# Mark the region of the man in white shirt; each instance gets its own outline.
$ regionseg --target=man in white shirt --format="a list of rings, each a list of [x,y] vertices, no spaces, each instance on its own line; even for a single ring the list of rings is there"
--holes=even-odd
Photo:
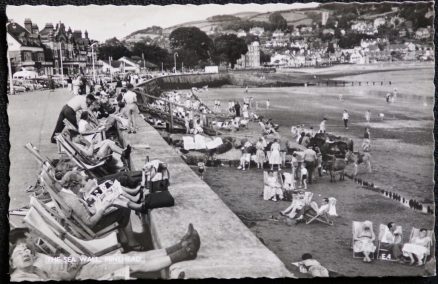
[[[126,108],[128,109],[128,133],[136,133],[136,116],[139,112],[139,110],[137,104],[137,94],[131,90],[133,89],[133,84],[128,84],[127,88],[128,88],[127,92],[123,95],[123,100],[124,100],[126,104]]]
[[[348,110],[344,110],[342,117],[344,123],[345,129],[348,129],[348,127],[349,113],[346,111]]]
[[[56,143],[55,137],[56,133],[61,133],[65,126],[64,121],[65,118],[77,128],[78,127],[76,115],[77,111],[86,111],[92,104],[97,99],[92,95],[90,94],[86,96],[75,96],[66,103],[62,109],[60,113],[53,133],[51,137],[51,143]]]

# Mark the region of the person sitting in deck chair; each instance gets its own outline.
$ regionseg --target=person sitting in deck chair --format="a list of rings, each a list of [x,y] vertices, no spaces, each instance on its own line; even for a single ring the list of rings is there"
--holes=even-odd
[[[332,197],[328,197],[330,198],[325,198],[323,199],[323,203],[319,208],[315,201],[311,202],[304,210],[304,214],[311,218],[305,224],[309,224],[315,220],[325,223],[329,225],[333,225],[333,220],[332,222],[331,217],[333,217],[338,216],[336,210],[336,199]]]
[[[302,255],[302,261],[298,262],[292,264],[298,267],[299,267],[300,272],[303,273],[309,274],[314,277],[329,277],[329,271],[324,267],[316,260],[315,260],[311,254],[307,253],[306,253]]]
[[[279,182],[278,178],[278,174],[276,171],[275,173],[271,170],[267,171],[269,172],[264,171],[264,182],[263,199],[266,200],[271,200],[277,202],[279,198],[281,200],[282,198],[283,200],[283,192],[281,188],[281,184]],[[278,199],[277,196],[279,197]]]
[[[192,224],[190,224],[188,230],[179,242],[166,248],[147,251],[122,253],[113,254],[107,257],[105,256],[98,257],[98,261],[86,261],[78,257],[71,256],[70,261],[65,261],[61,258],[58,262],[56,259],[59,255],[49,255],[37,250],[33,244],[31,233],[28,229],[19,229],[23,231],[18,234],[14,233],[17,229],[10,230],[10,256],[11,260],[10,271],[11,281],[15,282],[26,281],[70,280],[101,279],[122,268],[128,267],[130,273],[142,273],[158,271],[167,268],[171,265],[179,262],[196,259],[201,243],[198,232],[194,229]],[[111,261],[115,256],[119,261]],[[109,280],[116,280],[111,275]]]
[[[402,255],[402,250],[401,252],[402,246],[402,236],[401,232],[396,228],[398,228],[394,222],[390,222],[385,226],[383,227],[383,231],[384,230],[379,238],[380,244],[380,248],[382,249],[389,250],[394,258],[395,260],[399,260]]]
[[[432,241],[431,237],[428,234],[428,230],[424,228],[418,229],[413,228],[409,242],[404,244],[402,248],[403,255],[409,256],[410,261],[410,265],[414,265],[416,258],[417,264],[419,266],[424,265],[423,260],[425,260],[425,256],[430,255],[430,248]]]
[[[63,131],[62,135],[73,143],[81,153],[83,155],[88,157],[92,159],[99,159],[104,158],[114,153],[119,154],[122,159],[128,159],[130,155],[131,149],[130,144],[124,149],[116,145],[114,141],[107,139],[100,141],[96,143],[90,142],[77,132],[73,130]]]
[[[357,228],[353,228],[353,253],[362,253],[364,256],[363,262],[371,262],[371,255],[375,252],[376,248],[374,242],[376,237],[373,230],[371,221],[365,221]],[[355,225],[353,221],[353,226]]]
[[[284,210],[280,212],[281,215],[298,221],[302,219],[305,206],[309,204],[310,204],[311,200],[313,196],[313,193],[309,192],[299,191],[298,193],[293,195],[292,202],[290,206]]]

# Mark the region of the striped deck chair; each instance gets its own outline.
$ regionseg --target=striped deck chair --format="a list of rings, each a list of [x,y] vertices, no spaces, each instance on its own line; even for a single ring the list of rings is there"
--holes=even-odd
[[[380,224],[379,229],[378,244],[376,254],[377,254],[376,259],[378,259],[388,261],[396,261],[396,260],[392,254],[392,252],[387,249],[383,248],[382,247],[382,240],[387,230],[389,230],[388,226],[383,224]],[[401,226],[396,226],[394,233],[396,235],[395,243],[402,243],[403,239],[403,235],[402,228]]]
[[[30,204],[31,207],[24,220],[39,237],[52,246],[70,255],[76,256],[76,255],[99,256],[109,253],[121,247],[118,241],[116,231],[109,234],[103,238],[90,240],[82,240],[71,235],[50,213],[44,205],[40,203],[37,199],[31,197]]]
[[[66,119],[63,120],[65,127],[65,128],[74,130],[78,132],[79,132],[78,128],[74,126],[71,122]],[[101,140],[105,140],[106,138],[106,131],[104,130],[100,130],[97,134],[99,135]],[[87,135],[83,135],[84,137],[86,136],[93,135],[95,134],[91,134]]]
[[[364,254],[361,252],[355,252],[354,249],[354,245],[355,241],[358,237],[362,231],[363,226],[364,222],[357,221],[353,221],[352,224],[352,229],[353,237],[351,245],[352,245],[351,248],[353,251],[353,258],[364,258]],[[370,258],[373,259],[375,258],[375,253],[371,253],[373,254],[370,254]],[[374,232],[373,225],[371,222],[371,227],[372,233],[374,236]]]
[[[56,139],[63,150],[80,168],[91,174],[89,175],[96,176],[90,171],[97,169],[103,172],[104,175],[109,173],[101,167],[105,164],[109,156],[98,160],[99,161],[94,161],[82,154],[78,148],[72,142],[65,138],[61,135],[57,135]]]
[[[308,219],[305,224],[310,224],[315,221],[317,221],[331,226],[335,224],[331,218],[337,216],[336,209],[336,199],[330,196],[328,206],[321,206],[321,208],[319,208],[316,202],[311,202],[310,207],[310,209],[304,214]]]
[[[59,194],[59,193],[62,188],[60,184],[54,179],[52,175],[48,173],[46,168],[43,167],[41,178],[41,182],[45,184],[45,188],[50,195],[54,203],[55,210],[52,210],[52,213],[58,217],[70,230],[76,237],[88,240],[103,236],[116,229],[119,227],[119,224],[116,222],[98,232],[95,232],[84,223],[74,212]]]
[[[433,230],[427,230],[427,234],[426,236],[430,238],[430,242],[428,242],[427,247],[428,253],[426,253],[421,261],[422,261],[424,265],[429,258],[433,255],[434,249],[434,238],[435,238]],[[420,229],[418,228],[413,227],[409,238],[409,243],[411,243],[413,239],[414,238],[418,237],[420,233]]]

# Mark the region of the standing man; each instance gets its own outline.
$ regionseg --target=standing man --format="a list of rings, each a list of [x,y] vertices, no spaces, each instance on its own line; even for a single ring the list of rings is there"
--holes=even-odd
[[[86,96],[75,96],[66,103],[62,109],[60,113],[53,133],[51,137],[51,143],[56,143],[55,137],[56,133],[61,133],[65,126],[64,121],[65,118],[77,128],[78,127],[77,122],[76,113],[79,111],[86,111],[92,104],[97,99],[92,95],[90,94]]]
[[[123,96],[123,100],[126,104],[126,106],[128,110],[128,125],[129,125],[128,129],[128,133],[136,133],[136,117],[139,113],[139,110],[137,104],[137,94],[131,90],[134,88],[132,84],[128,83],[127,86],[127,91]]]
[[[320,124],[320,127],[319,132],[321,133],[325,133],[326,131],[326,124],[327,118],[324,117]]]
[[[342,117],[344,123],[345,129],[348,129],[348,127],[349,113],[346,111],[348,110],[344,110]]]
[[[245,92],[246,93],[248,93],[248,85],[246,85]]]
[[[267,99],[266,104],[266,108],[268,111],[270,107],[270,103],[269,99]]]
[[[311,184],[312,182],[313,173],[317,165],[317,155],[315,151],[313,150],[311,146],[310,146],[305,150],[304,151],[304,158],[305,166],[308,172],[308,183]]]

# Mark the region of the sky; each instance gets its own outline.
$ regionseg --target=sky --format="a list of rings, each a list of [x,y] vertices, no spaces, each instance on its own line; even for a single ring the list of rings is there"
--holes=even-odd
[[[159,6],[155,5],[143,6],[114,6],[110,5],[102,6],[95,5],[83,6],[74,6],[70,5],[58,6],[33,6],[29,5],[17,6],[8,5],[6,11],[8,18],[13,20],[19,24],[24,25],[24,19],[29,18],[41,29],[49,22],[55,24],[61,21],[65,24],[68,29],[69,25],[74,30],[78,29],[83,31],[87,30],[91,39],[94,39],[102,42],[109,38],[116,37],[120,39],[137,30],[146,28],[153,25],[160,26],[164,28],[191,21],[204,20],[210,16],[226,14],[233,14],[241,12],[266,12],[291,9],[295,8],[316,7],[318,3],[295,3],[293,4],[235,4],[219,5],[215,4],[199,5],[173,5]]]

